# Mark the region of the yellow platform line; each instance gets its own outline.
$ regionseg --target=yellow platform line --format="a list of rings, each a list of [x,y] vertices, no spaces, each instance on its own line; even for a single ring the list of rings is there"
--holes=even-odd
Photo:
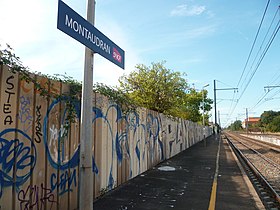
[[[219,168],[219,162],[220,148],[220,144],[221,140],[219,135],[219,142],[217,154],[216,161],[216,168],[213,182],[212,187],[211,195],[208,210],[215,210],[216,199],[217,187],[217,180]]]

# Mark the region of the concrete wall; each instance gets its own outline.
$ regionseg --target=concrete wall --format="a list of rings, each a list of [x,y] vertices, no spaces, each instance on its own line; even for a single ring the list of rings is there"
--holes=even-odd
[[[267,142],[272,144],[279,145],[280,147],[280,136],[276,136],[264,134],[240,134],[240,135],[248,137],[261,141]]]
[[[79,161],[79,141],[80,131],[79,116],[68,130],[65,126],[67,113],[66,104],[69,100],[66,96],[59,99],[47,99],[41,96],[35,89],[33,84],[19,79],[19,75],[11,73],[6,66],[0,66],[0,163],[0,209],[78,209]],[[152,167],[160,162],[173,156],[203,139],[202,127],[194,123],[180,119],[174,121],[159,113],[141,108],[136,112],[124,114],[118,105],[112,103],[104,96],[94,93],[94,103],[92,115],[92,128],[94,132],[92,161],[92,172],[94,176],[94,185],[88,187],[94,187],[94,196],[97,197]],[[48,91],[60,94],[69,92],[69,86],[58,82],[49,81],[45,77],[34,76]],[[76,111],[80,114],[80,102],[74,102]],[[212,133],[212,129],[206,128],[206,137]]]

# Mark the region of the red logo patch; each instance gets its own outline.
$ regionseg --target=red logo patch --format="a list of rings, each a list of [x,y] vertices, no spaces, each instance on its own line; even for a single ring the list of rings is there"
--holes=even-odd
[[[121,55],[116,48],[113,48],[113,58],[119,62],[120,64],[122,60],[122,56]]]

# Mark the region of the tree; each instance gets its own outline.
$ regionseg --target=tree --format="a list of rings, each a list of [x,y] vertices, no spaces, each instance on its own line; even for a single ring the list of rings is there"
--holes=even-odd
[[[177,110],[183,102],[184,95],[188,87],[186,80],[182,76],[180,72],[174,72],[164,66],[164,62],[160,62],[158,63],[152,63],[151,67],[141,64],[136,65],[136,70],[127,75],[122,76],[119,80],[120,85],[120,89],[125,92],[140,106],[163,113],[168,114],[176,113]]]
[[[165,62],[160,62],[158,63],[154,63],[149,67],[142,64],[136,65],[136,70],[127,75],[122,76],[119,80],[120,85],[120,89],[128,94],[130,98],[136,102],[138,106],[140,106],[172,116],[190,120],[194,122],[202,121],[202,115],[201,111],[203,108],[202,102],[204,97],[205,118],[207,123],[209,116],[207,112],[211,110],[211,106],[212,100],[207,98],[207,90],[205,90],[198,92],[193,88],[189,88],[186,80],[180,72],[174,72],[164,66]]]
[[[233,131],[237,131],[242,130],[242,122],[239,120],[238,120],[234,122],[229,126],[229,129]]]
[[[202,111],[204,105],[204,110],[205,122],[208,122],[209,117],[208,112],[212,109],[211,105],[213,102],[211,99],[207,98],[208,91],[206,90],[202,90],[198,92],[193,88],[191,88],[185,96],[184,98],[184,102],[181,107],[182,111],[183,118],[190,120],[194,122],[202,122],[203,115]]]
[[[260,120],[262,124],[266,125],[270,123],[273,119],[274,117],[280,114],[280,113],[270,110],[271,111],[264,111],[261,116],[261,119]]]
[[[273,126],[270,125],[277,116],[280,116],[280,112],[278,112],[270,110],[271,111],[264,111],[261,116],[260,122],[260,126],[264,128],[266,128],[264,129],[270,131],[274,130]]]
[[[274,132],[280,132],[280,115],[279,115],[275,117],[274,117],[272,121],[269,123],[267,127],[269,131]]]

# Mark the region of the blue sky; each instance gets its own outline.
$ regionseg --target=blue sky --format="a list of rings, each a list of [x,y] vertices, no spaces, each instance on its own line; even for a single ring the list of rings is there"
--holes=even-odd
[[[261,29],[247,66],[242,77],[242,73],[261,20],[267,1],[263,0],[230,1],[210,0],[174,0],[170,1],[156,0],[150,1],[96,0],[95,26],[124,50],[126,54],[125,61],[125,71],[98,55],[95,56],[94,65],[94,82],[101,82],[114,86],[120,76],[134,70],[134,66],[139,63],[149,65],[153,62],[167,61],[166,65],[169,69],[186,73],[186,78],[190,85],[200,90],[205,84],[211,84],[207,88],[210,98],[213,98],[213,81],[217,80],[217,89],[238,87],[238,92],[217,90],[217,108],[220,112],[222,127],[237,119],[243,120],[245,116],[245,109],[249,108],[249,116],[259,116],[263,111],[270,110],[280,111],[280,88],[275,88],[266,94],[263,86],[272,85],[280,85],[280,36],[278,32],[261,63],[257,69],[259,58],[280,18],[279,10],[263,45],[261,45],[277,10],[280,4],[280,0],[271,0]],[[52,75],[56,73],[64,74],[64,72],[82,82],[83,75],[84,47],[79,43],[60,31],[56,28],[57,16],[57,1],[35,0],[24,1],[10,0],[0,0],[0,42],[2,46],[6,43],[10,44],[21,59],[32,70]],[[67,4],[82,16],[86,18],[86,0],[79,1],[65,0]],[[250,83],[248,81],[255,70],[254,74]]]

